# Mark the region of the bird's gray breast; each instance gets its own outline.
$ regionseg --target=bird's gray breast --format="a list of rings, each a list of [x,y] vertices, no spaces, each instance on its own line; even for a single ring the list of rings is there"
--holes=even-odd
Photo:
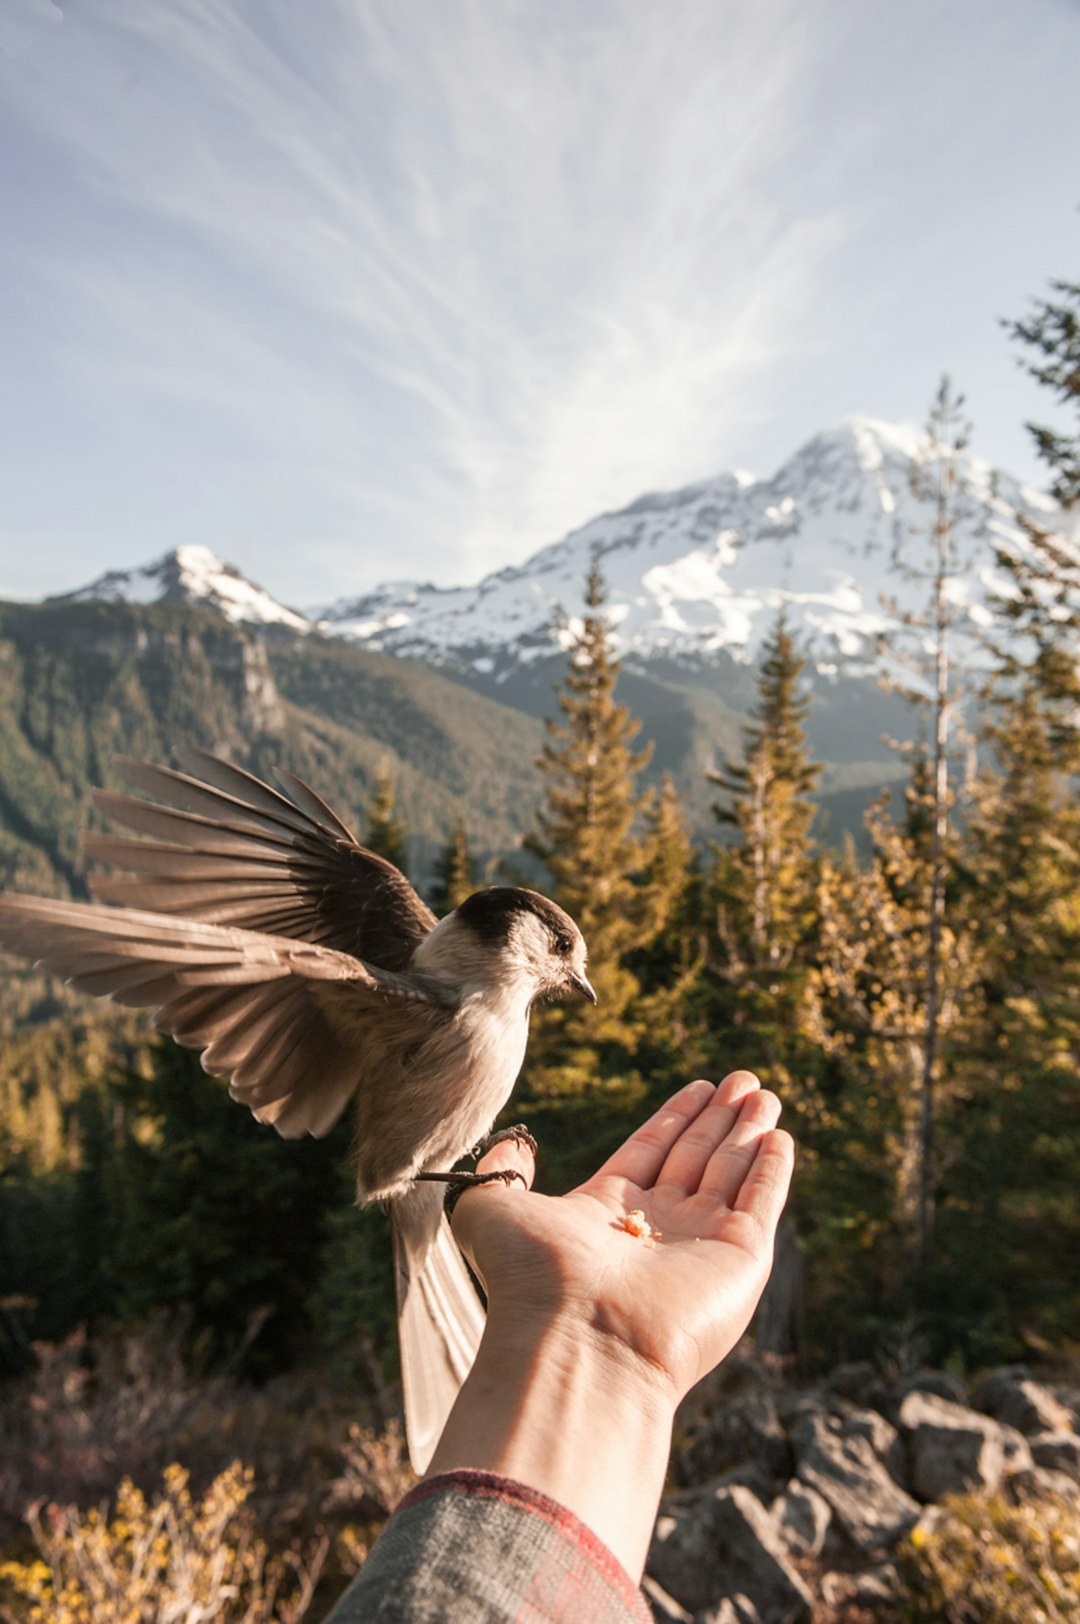
[[[524,1058],[528,1032],[528,1006],[521,1001],[497,1000],[477,996],[465,999],[454,1013],[404,1024],[398,1042],[386,1042],[365,1068],[365,1082],[358,1092],[356,1160],[359,1193],[363,1198],[385,1200],[404,1193],[418,1170],[447,1170],[485,1135],[510,1096]]]

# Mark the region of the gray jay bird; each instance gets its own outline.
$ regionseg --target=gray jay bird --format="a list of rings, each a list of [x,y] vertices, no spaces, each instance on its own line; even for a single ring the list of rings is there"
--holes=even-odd
[[[391,1218],[408,1441],[415,1469],[424,1470],[479,1343],[484,1311],[443,1212],[443,1189],[431,1177],[447,1171],[486,1135],[510,1095],[525,1055],[530,1009],[537,999],[575,994],[594,1001],[582,935],[566,912],[533,891],[507,886],[480,890],[439,922],[396,866],[364,848],[310,787],[282,771],[283,794],[237,767],[199,750],[178,751],[183,773],[122,758],[117,764],[129,784],[163,804],[96,790],[97,808],[143,838],[89,834],[87,854],[128,871],[91,882],[107,906],[8,894],[0,895],[0,946],[38,962],[85,992],[155,1011],[155,1026],[200,1052],[205,1071],[229,1079],[229,1093],[285,1137],[326,1134],[354,1099],[357,1202],[384,1202]]]

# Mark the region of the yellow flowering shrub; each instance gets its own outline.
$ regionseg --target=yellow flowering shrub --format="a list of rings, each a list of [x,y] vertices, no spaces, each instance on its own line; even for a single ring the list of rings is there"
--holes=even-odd
[[[1015,1505],[1000,1496],[990,1498],[956,1497],[943,1501],[940,1515],[922,1519],[897,1553],[906,1591],[904,1617],[913,1624],[1074,1624],[1080,1617],[1080,1515],[1075,1504],[1055,1497],[1027,1500]]]
[[[212,1482],[200,1501],[191,1498],[186,1470],[175,1464],[166,1469],[161,1492],[151,1501],[126,1478],[119,1487],[111,1517],[99,1511],[50,1506],[30,1519],[41,1557],[31,1561],[11,1561],[0,1566],[0,1593],[20,1605],[20,1610],[7,1609],[6,1617],[34,1624],[297,1624],[307,1610],[326,1556],[327,1540],[315,1540],[304,1550],[272,1555],[258,1532],[249,1502],[253,1472],[235,1461]]]

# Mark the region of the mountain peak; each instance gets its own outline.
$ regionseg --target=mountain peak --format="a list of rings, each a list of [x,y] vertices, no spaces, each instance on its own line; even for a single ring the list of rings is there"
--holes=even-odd
[[[264,625],[278,624],[298,632],[309,632],[313,625],[307,617],[281,604],[262,588],[248,581],[234,566],[224,561],[210,548],[201,544],[181,544],[150,564],[128,570],[111,570],[81,589],[60,596],[50,601],[123,601],[137,603],[179,603],[213,608],[231,622]]]
[[[677,490],[645,494],[619,511],[602,514],[523,563],[494,572],[472,588],[437,588],[406,583],[332,606],[319,620],[324,630],[390,652],[501,677],[517,665],[548,656],[565,642],[566,630],[583,612],[583,588],[591,559],[598,558],[608,589],[608,614],[617,650],[623,658],[712,660],[722,651],[741,661],[752,659],[782,605],[821,671],[875,667],[880,638],[896,631],[897,622],[884,600],[897,598],[903,611],[916,588],[896,576],[895,557],[916,558],[934,522],[912,476],[926,436],[914,426],[854,415],[808,440],[768,479],[727,472]],[[1042,499],[965,451],[959,460],[973,509],[961,539],[972,566],[954,586],[974,625],[985,612],[981,602],[995,584],[994,544],[1024,546],[1016,515],[1037,509]]]

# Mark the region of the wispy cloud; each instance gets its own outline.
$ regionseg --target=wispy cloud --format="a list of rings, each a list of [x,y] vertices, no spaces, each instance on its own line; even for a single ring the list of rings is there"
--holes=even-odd
[[[133,559],[176,539],[209,540],[294,602],[408,573],[453,580],[506,562],[639,492],[713,472],[788,400],[793,377],[812,413],[823,374],[838,394],[867,388],[853,355],[836,353],[845,320],[899,371],[918,321],[911,265],[936,263],[920,199],[947,195],[958,240],[972,208],[948,163],[983,164],[985,126],[964,145],[929,139],[952,106],[941,80],[920,79],[922,137],[911,143],[911,73],[934,69],[919,30],[934,25],[934,0],[882,22],[849,0],[809,8],[795,0],[668,0],[663,6],[607,0],[98,0],[61,11],[48,0],[21,0],[0,71],[0,140],[12,158],[0,330],[21,358],[0,384],[0,450],[14,536],[73,527]],[[1034,30],[1006,24],[1012,0],[962,0],[981,30],[949,34],[948,51],[980,57],[974,99],[988,104],[998,67],[1022,97],[1042,97]],[[911,314],[905,328],[885,292],[895,259]],[[841,408],[886,411],[890,402],[857,391]],[[1034,0],[1045,23],[1064,30],[1057,0]],[[46,451],[79,480],[48,481]],[[954,289],[971,274],[957,253]]]
[[[60,155],[87,226],[77,258],[63,234],[46,231],[23,250],[23,269],[56,289],[74,323],[61,364],[76,388],[154,413],[165,403],[202,419],[205,439],[256,445],[318,494],[319,521],[339,563],[350,532],[383,540],[407,567],[453,577],[507,560],[640,489],[709,470],[732,416],[767,412],[767,360],[796,343],[806,298],[840,229],[834,216],[784,218],[769,200],[769,177],[791,143],[799,67],[807,48],[802,7],[777,0],[766,6],[485,5],[478,0],[310,5],[235,0],[104,0],[67,20],[29,74],[8,83],[23,132]],[[378,549],[356,575],[387,573]]]

